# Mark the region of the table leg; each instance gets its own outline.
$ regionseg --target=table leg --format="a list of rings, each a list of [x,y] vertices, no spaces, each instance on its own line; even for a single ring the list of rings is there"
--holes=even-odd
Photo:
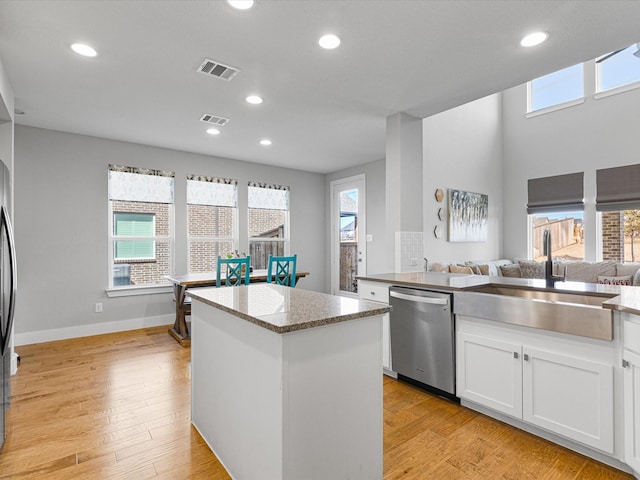
[[[179,284],[174,284],[174,292],[176,308],[176,318],[173,327],[169,329],[169,334],[175,338],[182,346],[190,346],[190,333],[186,321],[184,309],[184,301],[186,294],[187,287]]]

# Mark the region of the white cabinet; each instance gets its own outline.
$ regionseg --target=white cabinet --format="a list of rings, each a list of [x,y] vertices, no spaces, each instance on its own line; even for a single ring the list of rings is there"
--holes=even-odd
[[[369,281],[359,280],[358,289],[359,298],[363,300],[375,301],[389,304],[389,293],[388,289],[390,284]],[[384,372],[388,374],[392,373],[392,366],[390,342],[390,319],[389,312],[383,316],[383,330],[382,335],[383,349],[383,357],[382,361]]]
[[[518,418],[522,418],[522,367],[520,361],[521,345],[463,332],[459,332],[456,337],[457,357],[457,391],[459,397],[465,398],[503,413]]]
[[[624,409],[625,441],[625,462],[640,475],[640,318],[629,315],[624,323],[624,346],[623,355],[624,377]]]
[[[530,423],[593,447],[612,454],[614,450],[613,366],[556,352],[545,351],[524,346],[523,351],[523,420]]]
[[[456,338],[457,356],[457,394],[462,398],[611,454],[614,450],[613,365],[592,360],[587,355],[573,356],[570,349],[559,349],[557,343],[551,342],[546,346],[539,336],[534,343],[528,343],[526,335],[509,334],[498,329],[490,329],[483,333],[482,328],[476,325],[471,331],[464,331],[464,322],[459,321]]]

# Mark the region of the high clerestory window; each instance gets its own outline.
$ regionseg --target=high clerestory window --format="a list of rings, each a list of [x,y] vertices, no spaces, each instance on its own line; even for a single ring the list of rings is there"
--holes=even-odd
[[[640,86],[640,43],[636,43],[626,48],[612,52],[596,59],[596,92],[606,92],[619,89],[630,86],[636,87]]]
[[[279,256],[288,255],[289,245],[289,186],[267,184],[255,182],[249,182],[248,191],[248,225],[249,247],[252,266],[256,269],[265,269],[270,255]]]
[[[189,175],[187,179],[187,198],[189,273],[208,272],[216,271],[217,256],[226,257],[238,248],[238,225],[237,216],[238,184],[237,180],[195,175]]]
[[[152,169],[109,165],[108,187],[109,197],[109,287],[148,286],[167,284],[165,276],[171,273],[173,262],[173,242],[174,218],[173,211],[174,173]]]
[[[561,107],[570,106],[582,102],[584,98],[583,64],[581,63],[552,73],[535,79],[528,83],[528,107],[527,111],[530,113]]]

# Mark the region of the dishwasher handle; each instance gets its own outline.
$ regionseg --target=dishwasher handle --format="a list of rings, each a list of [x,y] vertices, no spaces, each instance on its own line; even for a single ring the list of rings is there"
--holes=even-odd
[[[417,296],[409,295],[393,291],[391,291],[389,296],[396,298],[404,300],[422,303],[428,304],[441,305],[446,305],[450,302],[448,298],[440,298]]]

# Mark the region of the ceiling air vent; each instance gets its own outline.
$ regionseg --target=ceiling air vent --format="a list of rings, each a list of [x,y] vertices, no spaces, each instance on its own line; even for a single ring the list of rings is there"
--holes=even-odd
[[[220,126],[222,126],[226,125],[229,121],[229,119],[224,117],[214,115],[210,114],[205,114],[201,117],[200,121]]]
[[[198,67],[197,71],[201,73],[213,76],[229,81],[239,72],[239,69],[222,64],[214,60],[208,59],[204,59],[200,66]]]

